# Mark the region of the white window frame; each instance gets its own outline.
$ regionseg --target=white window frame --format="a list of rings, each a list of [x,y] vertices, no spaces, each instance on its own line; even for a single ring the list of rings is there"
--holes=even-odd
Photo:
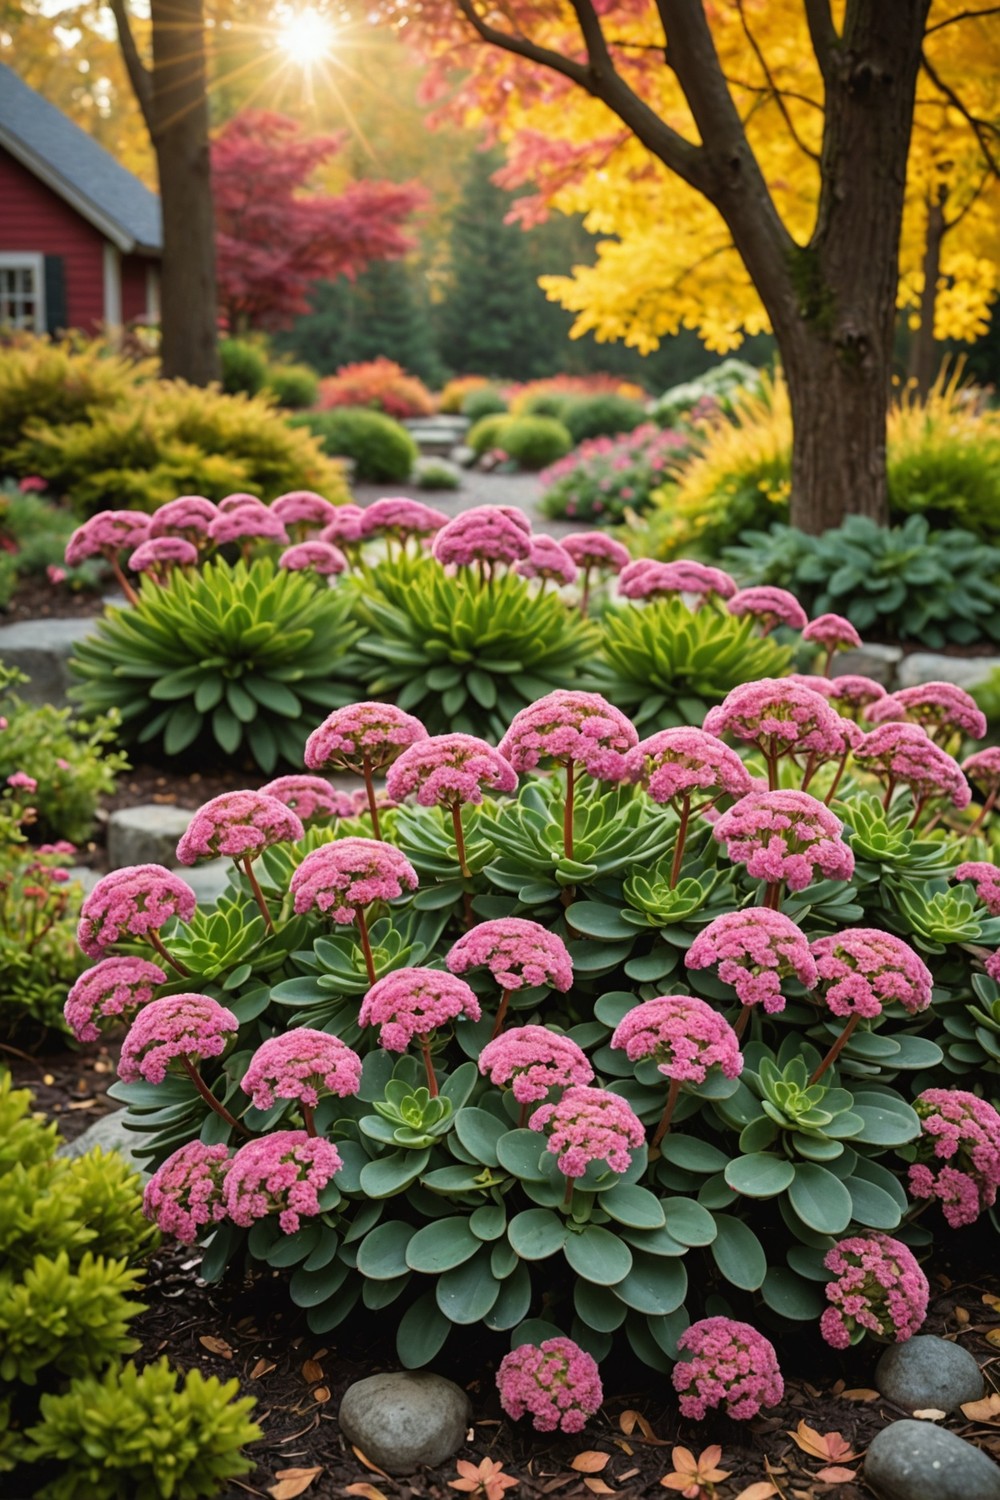
[[[35,304],[34,327],[28,330],[37,334],[44,334],[47,330],[47,321],[45,299],[44,255],[40,252],[14,251],[12,252],[0,252],[0,272],[7,270],[31,270],[34,278],[34,300]],[[0,322],[0,327],[10,326]]]

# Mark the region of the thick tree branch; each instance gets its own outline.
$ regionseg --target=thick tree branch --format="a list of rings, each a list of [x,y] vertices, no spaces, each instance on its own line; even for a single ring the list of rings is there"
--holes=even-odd
[[[934,85],[963,117],[972,129],[984,158],[992,175],[1000,177],[1000,160],[994,153],[1000,146],[1000,131],[992,122],[974,115],[951,86],[943,79],[930,62],[925,53],[921,54],[922,67]],[[989,138],[990,134],[997,138],[991,145]]]
[[[151,138],[155,138],[152,73],[140,57],[126,7],[126,0],[110,0],[110,6],[115,19],[122,54],[130,81]]]
[[[782,92],[778,89],[764,55],[749,25],[745,11],[744,0],[737,0],[737,7],[743,31],[762,70],[768,87],[769,94],[773,97],[788,130],[798,148],[814,161],[819,162],[819,155],[802,140],[796,128]]]
[[[829,83],[833,62],[833,55],[838,42],[829,0],[804,0],[805,15],[813,48],[820,71],[825,83]]]

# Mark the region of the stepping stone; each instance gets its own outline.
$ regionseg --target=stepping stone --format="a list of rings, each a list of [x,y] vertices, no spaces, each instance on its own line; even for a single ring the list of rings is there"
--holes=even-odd
[[[898,670],[898,680],[901,687],[911,687],[934,681],[949,682],[968,691],[981,684],[1000,668],[1000,656],[959,657],[927,652],[915,652],[903,658]]]
[[[891,690],[896,686],[898,667],[904,656],[900,647],[876,644],[865,644],[859,648],[837,653],[832,668],[832,676],[861,675],[869,677]]]
[[[981,1399],[984,1392],[984,1380],[977,1362],[969,1351],[950,1341],[931,1335],[919,1335],[888,1347],[879,1360],[875,1374],[875,1383],[882,1396],[910,1412],[931,1409],[953,1412],[964,1403]]]
[[[69,1158],[80,1157],[98,1146],[105,1152],[117,1151],[145,1179],[149,1174],[146,1168],[133,1154],[134,1148],[149,1137],[124,1129],[125,1109],[116,1109],[93,1123],[78,1137],[59,1146],[57,1154]]]
[[[29,682],[18,687],[17,692],[26,702],[64,707],[68,702],[67,695],[71,682],[68,670],[68,662],[77,645],[92,632],[94,621],[88,618],[56,618],[25,621],[0,627],[0,659],[9,667],[16,667],[29,678]]]
[[[178,807],[153,803],[119,810],[112,813],[108,822],[107,841],[109,863],[114,870],[134,864],[153,863],[171,866],[175,864],[177,843],[190,823],[192,811]]]
[[[864,1465],[864,1479],[880,1500],[1000,1500],[1000,1468],[980,1449],[930,1421],[904,1419],[893,1423],[878,1433],[869,1448]]]
[[[345,1393],[339,1412],[339,1422],[345,1437],[378,1466],[393,1474],[411,1474],[420,1465],[437,1466],[453,1455],[464,1442],[471,1416],[471,1405],[465,1392],[451,1380],[426,1371],[400,1371],[374,1375],[353,1384]]]

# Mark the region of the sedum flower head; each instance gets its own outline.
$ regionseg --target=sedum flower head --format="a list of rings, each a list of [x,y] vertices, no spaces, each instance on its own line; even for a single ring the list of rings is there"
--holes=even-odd
[[[218,546],[233,542],[255,539],[277,542],[286,546],[290,540],[283,524],[266,506],[245,504],[226,510],[222,501],[219,514],[209,525],[209,538]]]
[[[402,1053],[415,1035],[423,1036],[452,1021],[462,1017],[475,1021],[481,1018],[480,1002],[468,984],[446,971],[415,967],[395,970],[371,987],[364,998],[359,1015],[360,1025],[380,1025],[379,1043],[388,1050]]]
[[[314,539],[298,543],[285,549],[280,555],[278,561],[278,567],[292,571],[312,571],[324,577],[335,576],[345,571],[348,565],[345,556],[336,546],[324,541]]]
[[[873,1232],[840,1240],[825,1256],[824,1265],[834,1278],[825,1285],[826,1298],[831,1304],[821,1316],[820,1329],[825,1340],[834,1348],[845,1349],[869,1332],[885,1342],[903,1342],[917,1332],[925,1320],[930,1291],[926,1276],[907,1246],[884,1233]]]
[[[260,788],[261,794],[275,798],[296,813],[304,824],[312,820],[326,822],[336,819],[353,817],[356,811],[351,795],[336,789],[324,778],[307,774],[293,774],[276,778]]]
[[[234,1013],[208,996],[194,993],[179,993],[149,1002],[136,1016],[123,1043],[118,1068],[119,1077],[127,1084],[141,1080],[155,1084],[162,1083],[173,1060],[186,1058],[195,1063],[206,1058],[220,1056],[237,1031],[239,1024]]]
[[[232,492],[220,501],[217,508],[220,513],[227,514],[239,510],[254,509],[258,511],[268,511],[268,508],[258,496],[245,492]]]
[[[321,541],[338,546],[349,546],[358,544],[364,537],[365,509],[352,503],[334,507],[334,513],[318,536]]]
[[[727,599],[736,593],[736,582],[723,570],[688,560],[682,560],[666,563],[647,558],[640,558],[623,566],[619,574],[618,589],[622,596],[633,599],[645,599],[690,594],[702,598],[711,596]]]
[[[658,803],[668,803],[696,792],[705,794],[713,799],[723,794],[739,798],[751,790],[751,777],[737,754],[714,735],[693,727],[677,727],[661,731],[640,742],[627,756],[627,773],[630,780],[641,783],[651,798]]]
[[[310,1137],[304,1131],[284,1130],[245,1143],[233,1156],[224,1182],[224,1200],[228,1215],[238,1226],[246,1228],[276,1212],[281,1230],[289,1235],[298,1231],[302,1216],[316,1216],[322,1211],[318,1197],[344,1163],[336,1146],[322,1137]]]
[[[709,710],[703,726],[707,733],[718,736],[728,734],[743,742],[756,744],[769,759],[789,752],[823,756],[836,756],[843,753],[843,721],[822,695],[789,679],[764,678],[735,687],[722,703]]]
[[[357,910],[375,901],[391,901],[418,887],[418,878],[410,862],[393,846],[378,840],[348,837],[320,847],[306,856],[293,874],[290,884],[296,914],[301,914],[314,909],[331,917],[334,922],[344,925],[354,922]]]
[[[392,705],[375,702],[358,702],[333,711],[307,739],[304,756],[305,765],[312,771],[335,769],[346,770],[361,774],[365,759],[374,772],[385,770],[406,748],[427,737],[427,731],[419,720]]]
[[[529,556],[531,548],[531,539],[524,527],[499,507],[479,505],[450,520],[437,533],[432,548],[434,557],[443,565],[470,566],[480,561],[514,564]]]
[[[366,539],[381,535],[389,535],[404,540],[411,536],[425,536],[440,531],[447,523],[449,518],[444,513],[410,497],[386,497],[372,502],[363,513],[362,536]]]
[[[559,584],[567,585],[573,583],[577,577],[578,567],[572,556],[560,542],[547,535],[536,535],[531,538],[531,549],[528,556],[517,564],[516,571],[524,577],[551,580]]]
[[[871,1019],[880,1015],[884,1005],[896,1001],[910,1014],[917,1014],[931,1003],[933,979],[930,971],[912,947],[895,935],[874,929],[854,928],[818,938],[810,945],[819,975],[818,989],[832,1013],[843,1018],[855,1014]]]
[[[869,707],[865,718],[875,725],[901,720],[920,725],[929,730],[942,730],[977,739],[983,738],[987,728],[985,716],[971,695],[959,686],[948,682],[934,681],[903,689],[883,697]]]
[[[955,1229],[971,1223],[995,1203],[1000,1179],[1000,1115],[988,1102],[967,1091],[931,1088],[922,1092],[913,1103],[923,1130],[918,1145],[918,1162],[909,1168],[909,1189],[914,1198],[939,1198],[946,1221]]]
[[[782,913],[768,908],[758,907],[725,914],[715,919],[698,933],[685,958],[688,968],[701,969],[717,964],[720,981],[734,988],[741,1003],[747,1006],[760,1004],[766,1013],[775,1014],[785,1010],[786,998],[782,991],[782,980],[793,977],[812,990],[817,978],[817,968],[806,936],[794,922]]]
[[[853,709],[861,709],[885,696],[887,691],[882,684],[871,678],[860,674],[845,674],[830,679],[830,700],[842,710]]]
[[[274,797],[258,791],[240,790],[221,794],[207,802],[194,814],[186,831],[179,841],[176,852],[179,863],[189,865],[226,855],[237,860],[256,857],[267,847],[283,841],[297,841],[305,835],[301,820],[285,803]]]
[[[625,1172],[631,1163],[632,1151],[645,1143],[645,1131],[633,1109],[624,1098],[598,1087],[575,1085],[566,1090],[558,1102],[544,1104],[532,1113],[528,1122],[530,1129],[538,1131],[548,1129],[548,1151],[557,1156],[557,1165],[567,1178],[582,1177],[591,1162],[605,1162],[614,1172]]]
[[[906,722],[888,722],[867,733],[853,751],[857,765],[868,770],[890,785],[902,783],[908,786],[915,802],[921,803],[946,796],[957,809],[967,806],[971,799],[971,789],[955,759],[935,745],[922,726]]]
[[[192,1244],[205,1226],[218,1222],[227,1216],[222,1193],[229,1165],[229,1149],[225,1144],[207,1145],[196,1139],[174,1151],[154,1173],[147,1183],[143,1194],[143,1214],[164,1233],[171,1235],[183,1243]]]
[[[987,909],[992,917],[1000,915],[1000,870],[992,863],[985,861],[968,861],[959,865],[953,873],[952,879],[969,882],[974,886],[977,898]]]
[[[804,640],[817,643],[831,652],[840,649],[859,648],[862,644],[861,638],[855,626],[846,618],[836,613],[825,613],[808,622],[802,632]]]
[[[630,562],[630,555],[626,546],[604,533],[594,531],[575,534],[564,539],[562,545],[580,569],[599,567],[615,574]]]
[[[65,550],[65,562],[70,566],[78,566],[90,557],[136,549],[150,534],[151,519],[141,512],[108,510],[99,512],[87,520],[71,534]]]
[[[479,1071],[497,1085],[510,1084],[514,1098],[521,1104],[543,1100],[551,1088],[590,1084],[595,1072],[581,1048],[569,1038],[539,1025],[527,1025],[507,1031],[486,1044],[479,1057]]]
[[[745,865],[750,877],[775,884],[785,882],[793,893],[805,889],[819,874],[824,878],[850,880],[854,870],[854,855],[842,839],[843,823],[822,803],[803,791],[754,791],[720,815],[713,828],[715,838],[726,846],[728,859]]]
[[[969,756],[962,764],[962,770],[968,781],[985,796],[996,796],[1000,790],[1000,746],[990,746]]]
[[[728,1416],[737,1420],[752,1420],[764,1407],[780,1403],[784,1393],[784,1385],[773,1344],[750,1325],[720,1315],[693,1323],[676,1341],[683,1356],[673,1367],[672,1380],[682,1414],[688,1419],[703,1420],[708,1410],[722,1407]]]
[[[275,499],[270,506],[271,511],[285,527],[294,525],[320,528],[332,523],[338,508],[318,493],[307,490],[298,490],[285,493]]]
[[[496,1379],[501,1405],[506,1414],[516,1420],[529,1413],[535,1431],[578,1433],[599,1409],[604,1396],[596,1360],[567,1337],[556,1337],[544,1341],[539,1345],[523,1344],[505,1355],[499,1366]]]
[[[165,566],[191,566],[198,562],[198,548],[190,541],[177,535],[148,536],[130,555],[127,561],[128,568],[135,572],[162,571]]]
[[[137,956],[115,956],[103,959],[80,975],[70,990],[64,1008],[66,1022],[79,1042],[97,1041],[102,1032],[119,1023],[131,1021],[140,1008],[152,1001],[156,987],[166,983],[167,975],[157,964]]]
[[[758,620],[766,633],[780,625],[797,630],[804,630],[807,624],[806,613],[793,594],[784,589],[769,585],[761,585],[741,589],[729,599],[727,606],[729,613],[739,617],[750,615]]]
[[[540,924],[525,918],[507,917],[487,920],[474,926],[456,941],[446,956],[446,963],[452,972],[460,974],[485,965],[503,990],[548,986],[563,991],[569,990],[573,980],[573,967],[568,950],[560,937]]]
[[[610,1045],[624,1050],[631,1061],[654,1059],[660,1073],[673,1080],[700,1084],[704,1082],[710,1069],[717,1065],[727,1078],[736,1078],[742,1071],[743,1061],[737,1036],[725,1018],[702,1000],[689,996],[673,995],[653,999],[637,1006],[626,1014],[613,1034]]]
[[[83,902],[77,936],[80,948],[90,957],[102,958],[105,949],[121,941],[145,937],[150,931],[157,931],[174,916],[187,923],[193,915],[196,905],[196,894],[183,879],[159,864],[144,864],[122,868],[101,878]]]
[[[148,535],[152,537],[180,535],[189,540],[208,538],[210,524],[219,513],[216,505],[205,497],[198,495],[185,495],[160,506],[151,518]]]
[[[623,781],[627,773],[626,754],[639,742],[635,728],[623,714],[599,694],[572,690],[556,690],[520,711],[513,720],[498,749],[518,773],[532,770],[545,760],[581,767],[598,780]]]
[[[358,1054],[337,1037],[322,1031],[301,1027],[265,1040],[254,1053],[240,1086],[250,1097],[255,1108],[266,1110],[272,1108],[277,1100],[298,1100],[313,1109],[320,1097],[331,1094],[342,1098],[355,1095],[360,1087],[362,1062]]]
[[[513,792],[517,787],[517,774],[500,753],[484,741],[468,734],[457,732],[421,739],[403,752],[390,768],[386,780],[386,789],[390,799],[399,802],[414,793],[420,806],[456,806],[463,803],[480,804],[485,792]]]

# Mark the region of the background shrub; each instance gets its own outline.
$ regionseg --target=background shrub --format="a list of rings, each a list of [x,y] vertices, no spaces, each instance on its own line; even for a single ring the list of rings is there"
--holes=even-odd
[[[462,483],[461,473],[457,466],[447,460],[431,457],[417,459],[411,475],[412,481],[420,490],[454,491],[460,488]]]
[[[890,504],[894,519],[910,513],[924,514],[934,526],[960,526],[987,540],[1000,543],[1000,412],[986,408],[975,392],[962,384],[962,361],[949,370],[946,365],[924,401],[909,389],[890,412],[888,440],[888,477]]]
[[[508,400],[496,386],[487,385],[474,388],[463,398],[460,410],[473,424],[483,417],[496,413],[504,413],[508,411]]]
[[[572,440],[565,426],[555,419],[539,416],[509,417],[498,435],[497,444],[522,468],[533,471],[541,469],[567,453],[572,446]]]
[[[605,522],[619,519],[627,512],[641,512],[648,507],[653,491],[661,486],[670,468],[686,451],[687,443],[683,434],[673,430],[663,430],[652,423],[644,423],[628,434],[587,440],[569,454],[546,469],[541,476],[545,490],[540,504],[548,516]]]
[[[419,451],[409,432],[396,421],[380,412],[364,408],[346,408],[303,414],[289,419],[292,425],[306,428],[319,439],[326,454],[332,457],[345,457],[353,461],[353,475],[358,481],[379,482],[399,482],[408,478]]]
[[[383,357],[374,360],[343,366],[333,375],[320,381],[318,405],[322,411],[336,407],[369,407],[400,420],[433,414],[435,406],[431,393],[419,379],[406,373],[400,365]]]
[[[309,365],[276,363],[269,367],[266,386],[282,409],[291,410],[303,410],[312,406],[318,397],[319,378]]]
[[[447,382],[438,396],[437,408],[441,413],[456,414],[462,412],[464,399],[472,391],[490,385],[487,377],[478,375],[456,376]]]
[[[260,344],[246,339],[228,338],[220,341],[218,348],[223,390],[230,395],[241,394],[256,395],[265,387],[268,375],[268,359],[266,349]]]
[[[64,585],[74,590],[92,590],[99,587],[107,572],[102,560],[88,560],[77,567],[67,567],[64,561],[66,544],[79,519],[67,509],[36,493],[26,493],[13,483],[0,484],[0,608],[6,607],[15,594],[20,578],[44,576],[50,568],[58,568]]]
[[[663,427],[671,427],[680,422],[716,411],[727,414],[733,411],[735,401],[744,393],[758,395],[761,388],[761,371],[739,359],[726,359],[694,380],[673,386],[654,401],[650,409],[652,417]]]
[[[613,393],[574,398],[568,401],[557,415],[569,431],[575,445],[589,438],[631,432],[647,420],[646,409],[641,402]]]
[[[498,437],[510,419],[506,413],[495,413],[481,418],[469,429],[465,439],[466,444],[479,458],[485,453],[501,445]]]
[[[68,339],[57,342],[22,335],[0,347],[0,472],[11,472],[11,453],[21,438],[28,420],[41,417],[55,426],[89,420],[91,415],[127,404],[133,398],[138,385],[154,380],[156,369],[155,361],[131,362],[113,352],[103,342]]]

